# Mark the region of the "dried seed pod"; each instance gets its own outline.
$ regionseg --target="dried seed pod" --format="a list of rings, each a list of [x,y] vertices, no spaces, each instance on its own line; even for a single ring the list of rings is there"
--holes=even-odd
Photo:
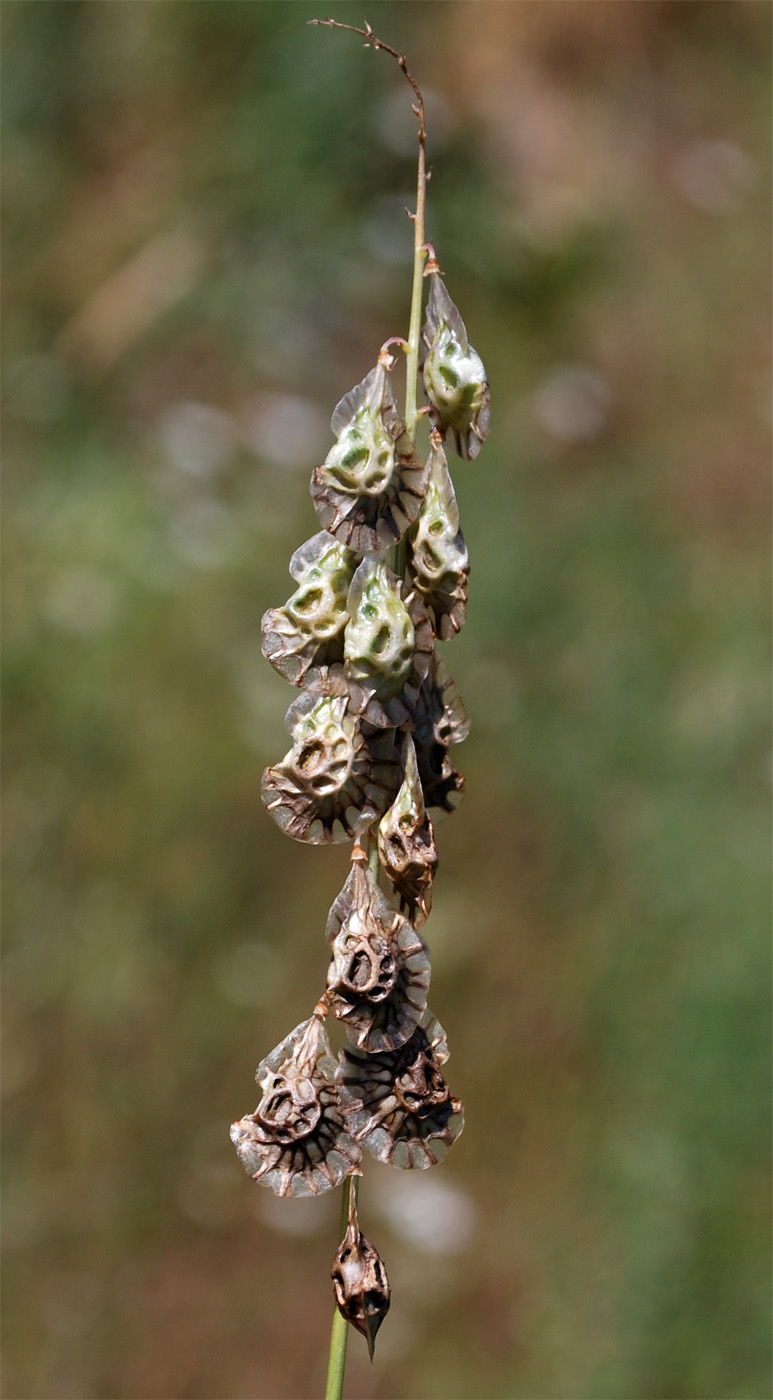
[[[330,423],[337,440],[323,464],[315,468],[311,482],[311,493],[320,523],[335,538],[358,554],[382,552],[396,543],[416,518],[427,486],[428,470],[416,453],[397,409],[387,370],[381,362],[337,404]]]
[[[327,979],[329,1008],[344,1025],[351,1042],[367,1053],[390,1050],[404,1043],[412,1034],[426,1008],[431,966],[427,946],[405,917],[389,903],[358,850],[346,882],[330,911],[325,932],[333,952]]]
[[[382,867],[399,896],[406,902],[410,919],[415,927],[420,927],[428,917],[431,907],[432,885],[438,861],[432,826],[426,813],[413,740],[407,735],[404,749],[404,779],[394,803],[381,820],[378,830],[378,848]]]
[[[381,816],[390,803],[399,784],[399,763],[392,730],[366,732],[366,727],[350,712],[348,694],[319,694],[311,690],[303,693],[288,710],[287,722],[294,744],[281,763],[264,771],[261,795],[269,813],[284,832],[295,839],[315,844],[352,840]]]
[[[268,610],[262,620],[263,654],[285,680],[299,687],[311,680],[320,668],[343,660],[343,633],[348,620],[347,597],[356,565],[353,554],[323,530],[301,546],[293,555],[290,564],[290,573],[300,586],[283,607]]]
[[[426,806],[438,821],[457,809],[463,795],[464,777],[454,769],[448,756],[449,745],[464,741],[469,732],[469,720],[457,688],[444,663],[436,654],[427,677],[420,690],[414,714],[414,738],[419,776]]]
[[[369,1055],[349,1046],[339,1053],[339,1065],[336,1075],[339,1085],[341,1105],[351,1134],[376,1158],[397,1167],[426,1169],[442,1159],[463,1129],[463,1104],[452,1096],[439,1067],[448,1057],[446,1036],[438,1022],[428,1012],[405,1045],[393,1051]]]
[[[459,513],[440,433],[433,428],[431,453],[429,458],[430,478],[427,492],[418,518],[410,532],[410,569],[414,581],[433,617],[436,634],[443,640],[450,639],[460,630],[466,620],[469,579],[469,557],[459,525]]]
[[[301,1024],[260,1063],[256,1078],[263,1095],[256,1111],[231,1126],[230,1134],[240,1160],[254,1179],[281,1196],[315,1196],[337,1186],[360,1160],[360,1149],[350,1136],[342,1114],[334,1076],[335,1064],[321,1017],[316,1014]]]
[[[450,432],[457,454],[463,458],[471,459],[477,456],[490,428],[490,409],[489,388],[483,363],[469,343],[464,323],[441,278],[436,271],[430,274],[431,284],[422,336],[427,348],[422,370],[425,393],[430,405],[430,418],[444,435]]]
[[[372,1361],[376,1335],[390,1307],[390,1290],[385,1266],[375,1247],[364,1237],[359,1228],[355,1192],[351,1188],[347,1229],[335,1256],[331,1271],[337,1307],[344,1319],[356,1328],[366,1339]]]
[[[354,710],[376,727],[391,727],[405,722],[413,712],[419,689],[428,672],[434,647],[434,634],[425,606],[416,590],[407,591],[404,598],[402,583],[388,566],[383,556],[367,555],[354,574],[348,600],[349,621],[344,636],[345,668]]]

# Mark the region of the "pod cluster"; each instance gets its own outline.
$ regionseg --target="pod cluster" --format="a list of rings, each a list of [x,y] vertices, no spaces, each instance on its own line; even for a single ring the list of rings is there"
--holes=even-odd
[[[401,1169],[424,1169],[441,1160],[463,1129],[463,1108],[444,1080],[447,1037],[428,1008],[430,952],[420,931],[430,913],[437,856],[432,823],[455,809],[465,783],[450,758],[451,747],[468,736],[469,718],[435,643],[454,637],[466,621],[469,561],[446,457],[446,441],[463,458],[475,458],[489,428],[489,398],[485,372],[432,260],[421,370],[431,426],[429,455],[422,462],[395,403],[388,354],[337,405],[330,424],[336,441],[311,478],[311,493],[321,529],[296,551],[289,564],[295,589],[284,605],[269,609],[262,621],[262,654],[299,693],[285,716],[292,746],[263,776],[262,797],[269,814],[287,835],[310,844],[354,842],[349,874],[330,911],[325,931],[329,954],[325,988],[310,1018],[299,1025],[260,1063],[256,1076],[262,1097],[255,1111],[231,1126],[231,1138],[251,1177],[281,1196],[317,1196],[359,1170],[363,1150]],[[353,1190],[348,1228],[333,1267],[338,1308],[366,1337],[370,1348],[390,1301],[384,1263],[359,1231]],[[324,1023],[331,1014],[341,1022],[348,1043],[335,1059]]]

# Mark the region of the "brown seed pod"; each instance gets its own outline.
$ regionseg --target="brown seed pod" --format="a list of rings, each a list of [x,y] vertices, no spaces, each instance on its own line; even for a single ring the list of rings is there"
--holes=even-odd
[[[290,573],[300,586],[283,607],[267,610],[262,620],[263,654],[285,680],[299,687],[313,679],[320,669],[343,660],[343,631],[348,621],[347,599],[355,567],[354,555],[322,530],[299,548],[291,558]]]
[[[483,363],[469,343],[465,325],[439,274],[435,270],[430,276],[431,284],[422,336],[426,349],[422,370],[425,392],[430,405],[430,418],[443,435],[450,434],[458,455],[468,460],[477,456],[490,428],[490,403],[489,388]]]
[[[367,1053],[390,1050],[404,1043],[412,1034],[426,1008],[431,966],[427,946],[408,921],[386,899],[358,848],[346,882],[330,911],[325,932],[333,952],[327,979],[329,1006],[337,1018],[344,1024],[350,1041]]]
[[[438,860],[432,825],[426,812],[413,741],[407,734],[404,749],[404,779],[394,803],[381,820],[378,830],[378,848],[382,867],[395,890],[408,907],[408,913],[414,927],[420,927],[428,917],[431,908],[432,886]]]
[[[330,427],[338,439],[325,460],[312,474],[311,494],[322,527],[358,555],[381,552],[398,542],[417,516],[427,486],[428,470],[418,457],[397,409],[387,369],[380,363],[339,402],[333,414]]]
[[[340,1051],[336,1077],[339,1085],[341,1105],[351,1134],[376,1158],[397,1167],[426,1169],[442,1159],[461,1132],[464,1124],[463,1104],[452,1096],[439,1067],[448,1057],[446,1036],[438,1022],[428,1012],[409,1040],[396,1050],[369,1055],[351,1046]]]
[[[231,1126],[231,1138],[241,1161],[253,1178],[280,1196],[316,1196],[338,1185],[359,1161],[362,1152],[349,1134],[341,1110],[334,1077],[335,1065],[322,1019],[317,1014],[299,1025],[260,1064],[256,1077],[263,1095],[256,1111]]]
[[[392,730],[370,731],[350,712],[349,694],[320,694],[312,690],[304,692],[287,711],[287,722],[294,744],[281,763],[264,771],[261,796],[269,813],[284,832],[295,839],[314,844],[351,840],[365,830],[387,809],[399,783],[399,763]]]
[[[436,822],[457,809],[464,791],[464,777],[455,770],[448,756],[449,745],[464,741],[469,732],[469,719],[456,686],[443,661],[435,654],[429,673],[419,692],[413,719],[414,729],[413,733],[418,769],[426,806],[432,812]]]
[[[363,1235],[359,1228],[354,1188],[350,1192],[348,1222],[346,1231],[334,1259],[331,1271],[337,1307],[343,1317],[365,1337],[372,1361],[376,1335],[390,1307],[390,1290],[386,1270],[378,1251]]]
[[[411,530],[409,565],[412,577],[430,612],[437,636],[444,640],[452,638],[461,628],[466,620],[469,579],[469,557],[459,525],[459,513],[440,433],[434,428],[431,435],[432,445],[429,459],[430,479],[427,492],[418,518]]]
[[[355,572],[348,598],[349,621],[344,638],[345,668],[351,699],[351,709],[376,727],[392,727],[404,723],[412,715],[420,687],[428,673],[434,648],[434,636],[429,616],[419,593],[407,587],[390,569],[384,557],[367,555]]]

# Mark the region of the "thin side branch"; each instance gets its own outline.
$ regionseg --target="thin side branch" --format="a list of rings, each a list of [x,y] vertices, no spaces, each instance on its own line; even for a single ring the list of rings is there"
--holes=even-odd
[[[384,51],[393,57],[403,72],[413,91],[417,102],[412,109],[417,117],[419,125],[418,138],[420,144],[423,148],[426,138],[424,103],[420,89],[408,69],[405,55],[377,37],[366,20],[363,29],[327,18],[322,20],[314,19],[307,22],[311,25],[321,26],[345,30],[357,34],[365,39],[365,46]]]

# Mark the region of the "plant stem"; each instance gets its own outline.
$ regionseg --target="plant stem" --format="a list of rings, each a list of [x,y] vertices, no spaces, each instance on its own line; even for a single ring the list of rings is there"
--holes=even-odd
[[[377,37],[368,22],[361,28],[328,18],[323,20],[311,19],[308,23],[355,33],[365,39],[366,46],[386,52],[395,59],[412,89],[416,100],[413,109],[418,121],[418,138],[419,148],[418,161],[417,204],[414,219],[414,258],[410,326],[408,342],[405,420],[409,435],[414,439],[417,421],[417,387],[422,301],[422,287],[424,263],[426,257],[425,234],[425,219],[426,175],[425,152],[426,132],[424,102],[421,92],[408,69],[405,55]]]
[[[377,836],[378,826],[377,822],[374,832],[369,831],[366,838],[366,845],[365,847],[368,858],[368,864],[374,879],[378,880],[380,865]]]
[[[426,258],[425,233],[426,170],[425,165],[425,138],[422,121],[419,136],[417,193],[416,211],[414,218],[414,255],[412,293],[406,371],[405,421],[409,436],[414,440],[418,420],[417,405],[417,389],[421,323],[424,262]]]
[[[418,420],[417,401],[418,376],[423,292],[423,275],[426,256],[425,233],[426,168],[425,163],[425,135],[422,104],[420,119],[416,211],[413,218],[414,230],[414,253],[412,290],[406,370],[405,420],[408,433],[414,444]],[[404,576],[406,564],[406,542],[405,537],[393,548],[392,566],[398,577]]]
[[[331,1328],[330,1346],[325,1400],[341,1400],[343,1389],[349,1325],[335,1305]],[[359,1176],[352,1174],[346,1178],[343,1184],[340,1235],[342,1239],[347,1229],[349,1215],[350,1195],[353,1190],[356,1205],[359,1193]]]
[[[377,37],[366,20],[364,29],[330,19],[320,20],[312,19],[308,23],[352,32],[365,38],[366,46],[389,53],[397,62],[413,91],[416,100],[413,109],[418,121],[418,158],[416,211],[412,217],[414,228],[414,253],[411,304],[406,359],[405,423],[410,438],[414,443],[418,419],[417,400],[424,266],[427,254],[425,239],[426,168],[425,155],[426,130],[424,104],[421,92],[408,69],[405,56]],[[343,1388],[349,1325],[336,1306],[332,1320],[328,1372],[325,1400],[341,1400]],[[359,1193],[359,1175],[351,1174],[345,1181],[342,1195],[341,1238],[345,1234],[348,1223],[351,1192],[356,1206]],[[378,881],[380,865],[376,833],[368,831],[364,845],[371,874]],[[405,537],[392,548],[390,562],[395,573],[402,579],[406,570],[407,543]]]

